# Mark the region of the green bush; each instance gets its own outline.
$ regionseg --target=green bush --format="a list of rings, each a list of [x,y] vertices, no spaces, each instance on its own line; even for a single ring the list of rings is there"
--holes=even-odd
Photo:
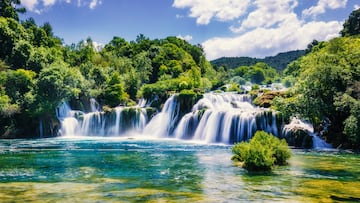
[[[233,155],[232,160],[243,162],[243,167],[249,171],[270,171],[274,165],[285,165],[287,160],[291,157],[291,152],[285,140],[281,140],[274,136],[263,131],[258,131],[250,141],[251,142],[242,142],[235,145],[232,149]]]

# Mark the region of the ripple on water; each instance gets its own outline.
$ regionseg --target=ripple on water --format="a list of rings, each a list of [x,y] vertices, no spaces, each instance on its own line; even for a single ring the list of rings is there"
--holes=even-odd
[[[55,139],[33,140],[0,140],[0,201],[11,202],[37,201],[44,202],[132,202],[136,201],[143,202],[242,202],[255,201],[264,202],[316,202],[321,201],[325,202],[355,200],[360,192],[360,159],[358,155],[339,154],[334,152],[324,153],[296,151],[288,166],[275,168],[272,173],[251,175],[231,161],[231,146],[219,145],[208,145],[196,143],[166,140],[114,139],[95,139]]]

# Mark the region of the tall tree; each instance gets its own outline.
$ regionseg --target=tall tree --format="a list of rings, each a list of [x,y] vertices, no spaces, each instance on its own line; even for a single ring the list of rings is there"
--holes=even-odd
[[[351,36],[360,34],[360,9],[357,9],[352,12],[349,17],[345,22],[343,26],[344,27],[342,31],[341,30],[341,34],[344,38],[344,36]]]
[[[0,0],[0,16],[11,18],[12,18],[18,21],[19,19],[18,13],[25,13],[26,11],[26,9],[22,7],[17,7],[21,4],[20,0]]]

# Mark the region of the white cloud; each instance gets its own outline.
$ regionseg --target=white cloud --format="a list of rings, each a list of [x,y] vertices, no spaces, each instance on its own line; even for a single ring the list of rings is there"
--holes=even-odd
[[[316,6],[313,6],[309,8],[302,11],[302,13],[305,17],[308,16],[316,17],[317,15],[322,14],[326,12],[326,9],[330,9],[334,10],[335,9],[342,8],[346,7],[347,1],[348,0],[319,0]]]
[[[336,21],[328,22],[315,22],[303,23],[295,18],[284,23],[280,26],[276,28],[257,28],[242,35],[232,38],[215,38],[207,40],[202,44],[208,59],[211,60],[224,56],[241,56],[262,57],[274,55],[280,52],[299,49],[305,49],[308,44],[314,39],[321,41],[330,39],[338,35],[339,32],[342,28],[342,23]]]
[[[93,9],[98,5],[102,4],[102,1],[100,0],[92,0],[89,5],[89,8],[92,9]]]
[[[226,21],[235,19],[245,14],[251,0],[207,0],[206,2],[202,0],[174,0],[173,7],[178,8],[190,8],[190,12],[189,16],[196,19],[197,24],[201,24],[205,25],[209,24],[212,18],[221,21]]]
[[[194,38],[190,35],[189,35],[181,36],[183,35],[178,35],[177,38],[179,38],[189,42],[190,41]]]
[[[354,10],[356,10],[360,8],[360,5],[356,4],[354,6]]]
[[[298,0],[255,0],[250,3],[242,1],[242,12],[238,12],[237,15],[228,15],[228,17],[219,17],[218,12],[224,8],[233,8],[232,4],[228,1],[221,1],[221,3],[213,3],[210,5],[202,5],[200,0],[174,0],[173,6],[177,8],[190,8],[190,17],[196,18],[198,24],[208,24],[214,17],[218,20],[239,20],[239,26],[233,25],[229,29],[236,35],[233,37],[216,37],[206,40],[202,45],[206,54],[208,59],[211,60],[224,56],[241,56],[262,57],[274,55],[280,52],[299,49],[305,49],[310,42],[315,39],[320,41],[327,40],[337,36],[342,27],[342,22],[336,21],[326,22],[310,20],[306,21],[297,15],[294,10],[298,5]],[[317,5],[308,9],[304,12],[310,15],[316,15],[323,8],[324,12],[328,9],[335,9],[345,7],[348,0],[319,0]],[[221,4],[221,6],[215,6],[215,4]]]
[[[46,7],[51,6],[56,3],[54,2],[57,0],[41,0],[43,1],[43,5]]]
[[[97,6],[102,4],[102,1],[100,0],[22,0],[21,3],[27,10],[32,12],[39,13],[43,12],[46,9],[52,6],[57,3],[63,3],[61,2],[69,3],[69,4],[73,2],[76,3],[77,6],[89,6],[90,9],[94,9]]]
[[[96,42],[97,41],[93,41],[92,43],[94,48],[95,48],[96,51],[100,51],[104,48],[104,44]]]
[[[254,28],[261,27],[269,28],[279,23],[281,23],[294,16],[293,10],[298,4],[297,0],[255,0],[253,3],[256,9],[252,11],[242,23],[239,29],[233,26],[229,28],[234,32],[241,32],[246,30],[250,28]]]
[[[38,0],[22,0],[21,3],[27,10],[33,11],[35,7],[38,3]]]

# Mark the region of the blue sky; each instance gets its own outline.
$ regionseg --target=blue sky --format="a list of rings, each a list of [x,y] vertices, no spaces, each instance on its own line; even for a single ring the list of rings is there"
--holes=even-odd
[[[23,6],[27,8],[27,13],[21,16],[23,20],[31,16],[40,25],[48,21],[52,26],[55,34],[64,40],[66,44],[76,43],[90,36],[98,44],[107,44],[115,35],[124,38],[128,41],[134,40],[139,33],[143,34],[151,39],[160,39],[169,36],[177,36],[185,39],[194,44],[202,44],[209,61],[223,56],[241,56],[262,57],[274,55],[280,52],[305,48],[313,39],[322,40],[328,40],[338,35],[344,21],[353,10],[360,7],[360,0],[354,0],[63,0],[62,0],[21,0]]]

